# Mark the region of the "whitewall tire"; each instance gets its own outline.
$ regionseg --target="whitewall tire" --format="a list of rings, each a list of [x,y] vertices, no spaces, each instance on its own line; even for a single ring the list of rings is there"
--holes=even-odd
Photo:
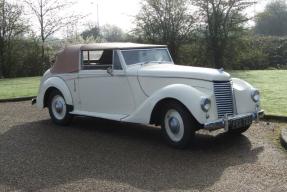
[[[170,145],[177,148],[186,148],[192,140],[195,134],[195,128],[196,124],[194,119],[188,110],[180,103],[175,101],[171,101],[163,107],[161,118],[161,124],[163,136]]]
[[[72,118],[72,115],[69,114],[69,110],[65,100],[63,96],[60,91],[56,90],[53,90],[49,96],[49,102],[48,107],[49,105],[49,113],[52,120],[55,124],[62,125],[68,125],[70,122]]]

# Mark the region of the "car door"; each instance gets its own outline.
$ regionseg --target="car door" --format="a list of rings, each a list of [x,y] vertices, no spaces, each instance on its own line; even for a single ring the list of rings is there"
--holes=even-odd
[[[123,117],[130,114],[134,110],[135,106],[135,102],[129,82],[126,76],[120,61],[117,51],[109,50],[92,50],[88,51],[82,51],[81,58],[82,58],[81,67],[78,78],[80,105],[80,111],[94,113],[96,117],[98,113],[102,117],[103,114],[110,115],[115,115],[119,117]]]

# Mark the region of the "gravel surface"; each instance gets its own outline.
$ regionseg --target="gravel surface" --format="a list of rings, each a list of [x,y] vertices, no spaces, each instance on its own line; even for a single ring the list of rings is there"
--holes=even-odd
[[[87,118],[76,118],[70,127],[61,127],[53,125],[49,119],[47,110],[39,111],[30,105],[30,102],[0,103],[0,191],[147,191],[258,191],[287,192],[287,153],[272,140],[278,125],[273,123],[269,124],[263,122],[254,126],[243,135],[236,138],[232,138],[225,134],[218,132],[210,134],[206,133],[198,133],[192,146],[186,150],[178,150],[168,147],[162,139],[159,128],[114,122],[104,120]]]

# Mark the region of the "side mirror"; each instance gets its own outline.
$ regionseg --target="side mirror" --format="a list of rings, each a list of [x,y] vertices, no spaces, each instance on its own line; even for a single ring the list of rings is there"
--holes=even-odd
[[[113,71],[112,67],[108,67],[107,69],[107,73],[112,76],[113,76]]]

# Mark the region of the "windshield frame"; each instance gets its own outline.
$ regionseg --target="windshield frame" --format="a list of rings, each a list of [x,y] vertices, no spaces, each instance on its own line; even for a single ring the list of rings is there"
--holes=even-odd
[[[129,67],[148,64],[155,63],[157,63],[157,61],[146,62],[142,62],[128,65],[126,62],[123,52],[134,51],[152,50],[166,50],[168,54],[170,61],[171,62],[165,62],[169,64],[174,64],[174,62],[169,51],[167,47],[160,47],[162,48],[156,47],[152,47],[150,48],[138,48],[128,49],[124,49],[120,50],[121,58],[122,56],[122,61],[127,68]],[[163,63],[165,63],[164,61]]]

